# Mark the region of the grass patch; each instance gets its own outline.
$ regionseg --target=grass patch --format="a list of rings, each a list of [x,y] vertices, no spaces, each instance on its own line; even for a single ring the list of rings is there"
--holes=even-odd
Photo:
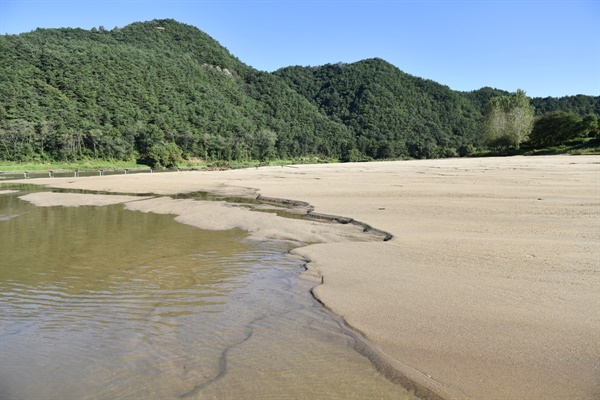
[[[38,171],[71,171],[78,170],[82,171],[87,170],[111,170],[124,169],[149,168],[149,167],[131,162],[113,161],[108,161],[92,160],[94,161],[89,161],[73,163],[23,163],[0,161],[0,171],[11,172]]]
[[[0,172],[14,173],[33,172],[52,171],[56,172],[67,171],[94,171],[101,170],[108,171],[112,170],[137,169],[149,169],[149,166],[138,164],[134,162],[116,161],[91,160],[71,163],[51,162],[44,163],[22,162],[24,163],[4,161],[0,160]],[[212,161],[207,161],[199,159],[185,160],[177,165],[180,170],[192,170],[210,168],[250,168],[269,165],[276,166],[295,164],[310,164],[340,162],[339,160],[326,158],[312,157],[304,157],[302,158],[297,158],[273,160],[266,162],[261,162],[257,160],[235,161],[218,160]]]

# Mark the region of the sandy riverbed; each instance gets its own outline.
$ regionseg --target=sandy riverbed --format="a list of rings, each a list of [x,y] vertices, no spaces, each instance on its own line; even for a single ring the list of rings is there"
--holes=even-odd
[[[391,368],[386,372],[434,397],[485,399],[587,399],[600,398],[600,156],[552,156],[473,159],[457,159],[348,164],[304,165],[216,172],[189,172],[74,178],[29,179],[27,183],[50,184],[55,187],[99,190],[111,192],[167,194],[198,191],[250,196],[261,195],[309,202],[317,212],[354,218],[395,236],[388,242],[357,242],[348,240],[354,233],[308,221],[289,220],[221,203],[194,205],[191,200],[151,199],[122,199],[129,209],[176,214],[179,221],[208,229],[242,227],[256,237],[317,243],[294,251],[309,260],[307,275],[324,281],[314,291],[315,296],[381,350],[380,361]],[[56,204],[56,197],[37,194],[28,200],[40,205]],[[76,205],[77,201],[70,194],[69,205]]]

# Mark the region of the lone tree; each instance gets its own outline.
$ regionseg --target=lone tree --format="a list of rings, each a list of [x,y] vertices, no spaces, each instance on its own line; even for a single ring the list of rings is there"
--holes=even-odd
[[[489,102],[484,122],[484,135],[487,145],[491,148],[499,150],[504,150],[510,148],[518,149],[521,143],[527,140],[532,130],[534,121],[534,109],[524,91],[519,89],[517,92],[506,96],[502,96],[494,98]]]

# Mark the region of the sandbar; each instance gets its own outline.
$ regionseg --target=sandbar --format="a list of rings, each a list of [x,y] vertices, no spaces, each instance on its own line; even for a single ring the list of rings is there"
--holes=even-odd
[[[384,373],[412,389],[422,397],[452,399],[600,399],[600,156],[543,156],[533,157],[482,158],[306,165],[208,172],[202,171],[75,178],[47,178],[22,181],[56,187],[121,193],[146,193],[169,194],[205,191],[234,196],[255,197],[259,195],[307,202],[319,213],[349,217],[391,234],[391,241],[356,241],[353,235],[319,227],[316,222],[280,223],[282,218],[220,204],[198,209],[188,201],[161,197],[124,203],[131,209],[175,214],[183,222],[213,230],[237,227],[253,232],[259,238],[292,240],[309,244],[292,251],[308,261],[306,275],[323,282],[312,290],[315,297],[368,340]]]

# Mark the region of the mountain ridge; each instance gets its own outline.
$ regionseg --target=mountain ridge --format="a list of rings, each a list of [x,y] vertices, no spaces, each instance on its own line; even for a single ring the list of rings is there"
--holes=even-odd
[[[80,28],[38,29],[29,33],[0,36],[0,158],[11,161],[40,160],[72,160],[94,158],[126,160],[147,158],[153,150],[172,142],[185,157],[199,157],[209,160],[242,160],[316,156],[346,160],[410,157],[421,158],[454,156],[480,144],[482,114],[489,99],[505,92],[487,87],[471,92],[458,92],[436,82],[407,74],[386,61],[376,58],[349,64],[329,64],[317,67],[285,67],[271,73],[257,70],[245,64],[200,29],[168,19],[131,23],[123,28],[85,30]],[[547,111],[558,109],[600,115],[600,98],[581,97],[532,99]]]

